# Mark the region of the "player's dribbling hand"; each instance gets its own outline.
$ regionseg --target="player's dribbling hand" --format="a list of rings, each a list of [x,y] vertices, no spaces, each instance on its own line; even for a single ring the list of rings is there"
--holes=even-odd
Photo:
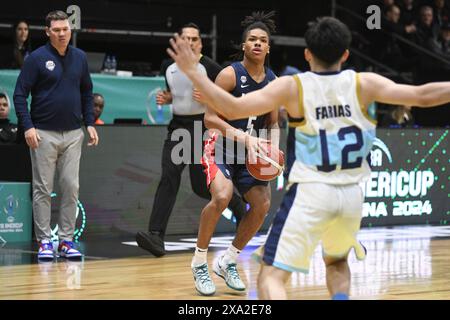
[[[39,141],[41,141],[41,139],[38,133],[35,128],[31,128],[26,131],[25,132],[25,139],[27,143],[28,146],[32,149],[37,149],[39,146]]]
[[[271,141],[263,139],[256,137],[254,137],[249,135],[246,139],[246,147],[248,152],[249,162],[250,163],[256,163],[257,161],[257,153],[266,154],[268,153],[267,146],[270,142]]]
[[[187,74],[189,73],[196,72],[196,65],[198,62],[198,58],[192,50],[188,41],[184,40],[177,34],[175,34],[174,37],[169,40],[171,47],[166,50],[169,55],[176,63],[180,70]]]
[[[88,147],[89,146],[97,146],[99,141],[98,135],[95,128],[93,126],[89,126],[87,127],[87,131],[89,135]]]

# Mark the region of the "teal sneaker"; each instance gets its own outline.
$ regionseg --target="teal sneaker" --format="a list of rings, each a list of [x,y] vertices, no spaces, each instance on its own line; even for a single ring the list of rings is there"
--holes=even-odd
[[[207,263],[201,265],[196,267],[192,267],[192,270],[195,283],[196,290],[202,295],[206,296],[210,296],[214,294],[216,290],[215,286],[210,276]]]
[[[241,291],[245,291],[246,287],[240,277],[238,272],[236,263],[227,264],[223,266],[221,265],[222,257],[219,257],[214,260],[213,267],[213,271],[220,277],[224,279],[228,287],[234,290]]]

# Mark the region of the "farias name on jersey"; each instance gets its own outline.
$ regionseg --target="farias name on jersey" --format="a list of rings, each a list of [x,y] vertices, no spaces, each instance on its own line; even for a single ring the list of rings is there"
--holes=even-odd
[[[316,118],[317,120],[333,118],[344,117],[350,117],[352,116],[351,109],[350,105],[346,104],[348,105],[337,105],[321,106],[316,108],[315,110]]]

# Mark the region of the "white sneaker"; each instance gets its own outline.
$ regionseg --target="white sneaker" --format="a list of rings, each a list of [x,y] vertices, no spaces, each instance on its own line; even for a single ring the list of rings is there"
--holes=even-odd
[[[228,287],[234,290],[241,291],[246,290],[246,286],[241,279],[238,272],[236,263],[230,263],[225,265],[221,265],[222,260],[222,256],[215,259],[213,265],[213,271],[220,277],[224,279]]]
[[[207,263],[201,265],[196,267],[192,267],[192,270],[195,283],[196,290],[202,295],[206,296],[210,296],[214,294],[216,290],[215,286],[210,276]]]

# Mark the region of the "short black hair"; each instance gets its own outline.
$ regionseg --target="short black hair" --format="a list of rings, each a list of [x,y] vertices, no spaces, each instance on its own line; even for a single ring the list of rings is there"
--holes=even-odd
[[[96,98],[94,97],[99,97],[103,99],[104,99],[103,95],[99,93],[93,93],[93,97]]]
[[[4,98],[4,99],[8,100],[8,98],[5,93],[1,93],[0,91],[0,98]]]
[[[54,11],[52,11],[48,13],[45,20],[46,20],[46,25],[49,29],[51,26],[51,22],[53,21],[68,20],[68,16],[65,12],[58,10]]]
[[[184,24],[180,29],[179,27],[178,34],[181,35],[182,33],[184,28],[193,28],[198,30],[199,35],[201,35],[201,33],[200,29],[198,25],[192,22],[188,22],[190,23]]]
[[[307,47],[315,57],[327,66],[330,66],[338,62],[346,50],[350,48],[352,37],[351,33],[348,27],[338,19],[331,17],[322,17],[317,20],[317,22],[311,24],[305,34],[305,39]]]

